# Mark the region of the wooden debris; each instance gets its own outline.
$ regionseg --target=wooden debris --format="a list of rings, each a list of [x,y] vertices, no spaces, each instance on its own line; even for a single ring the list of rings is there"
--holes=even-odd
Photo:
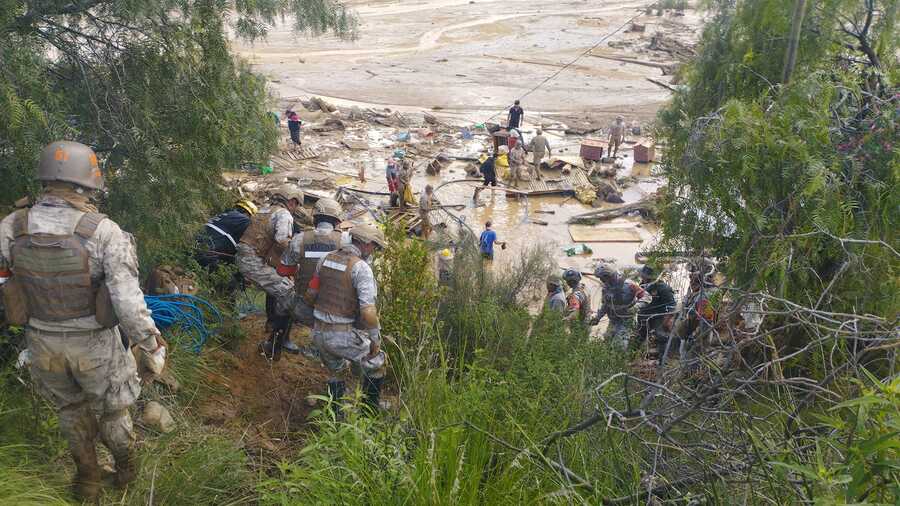
[[[667,64],[646,61],[623,57],[602,55],[600,54],[588,53],[592,56],[604,59],[639,65],[660,69],[663,75],[673,75],[680,64],[673,63]]]
[[[675,93],[676,89],[668,84],[658,80],[652,78],[646,77],[645,79],[650,82],[666,89]]]
[[[656,213],[656,205],[659,199],[655,196],[651,196],[638,202],[613,208],[597,210],[577,215],[569,219],[567,223],[574,224],[594,224],[601,221],[607,221],[636,211],[646,218],[651,219],[655,217]]]
[[[362,140],[356,139],[343,139],[341,142],[348,148],[352,150],[368,150],[369,146],[367,142]]]

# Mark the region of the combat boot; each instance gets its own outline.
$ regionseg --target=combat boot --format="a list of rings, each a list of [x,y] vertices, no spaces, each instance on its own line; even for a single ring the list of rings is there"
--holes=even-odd
[[[76,467],[76,473],[73,479],[73,493],[77,500],[90,504],[98,504],[101,487],[101,474],[97,459],[96,449],[93,440],[89,442],[84,442],[72,448],[72,452]]]
[[[124,488],[136,478],[138,470],[136,461],[133,456],[132,452],[130,450],[120,455],[114,455],[116,471],[114,478],[115,486],[119,488]]]
[[[364,375],[363,378],[363,392],[365,396],[364,402],[376,413],[380,410],[380,394],[384,379],[383,377],[378,378],[374,378]]]

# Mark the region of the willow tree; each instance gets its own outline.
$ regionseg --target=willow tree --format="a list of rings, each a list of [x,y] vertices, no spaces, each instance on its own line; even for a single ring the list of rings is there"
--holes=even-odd
[[[341,4],[329,0],[51,0],[40,1],[0,0],[0,179],[0,206],[38,189],[32,173],[41,145],[64,137],[94,146],[106,168],[109,189],[103,209],[137,235],[142,251],[156,258],[179,248],[189,238],[191,227],[212,207],[219,205],[223,196],[218,185],[220,172],[245,162],[265,160],[277,144],[277,132],[267,114],[268,99],[264,80],[229,53],[227,30],[252,40],[263,36],[277,20],[290,19],[295,29],[312,35],[330,31],[341,37],[352,37],[356,20]]]

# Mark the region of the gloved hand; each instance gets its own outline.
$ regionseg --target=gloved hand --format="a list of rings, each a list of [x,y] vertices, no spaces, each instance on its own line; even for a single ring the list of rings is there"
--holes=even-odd
[[[370,352],[367,358],[372,358],[376,356],[380,351],[381,337],[379,328],[373,328],[368,330],[369,337],[370,341]]]
[[[370,342],[370,352],[368,356],[365,358],[371,359],[377,356],[380,352],[380,342],[377,342],[373,340],[371,341]]]
[[[166,341],[160,336],[155,336],[157,347],[152,350],[148,350],[139,344],[134,346],[132,349],[136,359],[138,367],[138,373],[144,383],[150,381],[156,376],[162,373],[166,363],[167,347]]]

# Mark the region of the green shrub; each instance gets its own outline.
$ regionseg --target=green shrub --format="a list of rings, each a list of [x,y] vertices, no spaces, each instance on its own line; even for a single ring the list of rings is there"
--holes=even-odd
[[[449,296],[466,302],[462,309],[443,302],[438,321],[439,334],[419,341],[417,353],[408,353],[405,374],[399,376],[402,403],[399,418],[385,414],[375,418],[360,415],[358,409],[346,406],[340,419],[327,409],[316,414],[316,429],[297,456],[280,463],[278,475],[259,484],[262,504],[504,504],[567,503],[576,492],[569,482],[543,461],[540,441],[549,434],[578,422],[592,407],[590,388],[602,377],[622,367],[622,357],[602,343],[588,340],[582,330],[570,331],[559,317],[545,316],[534,320],[518,302],[532,282],[520,282],[516,269],[498,276],[469,269],[456,271],[457,276],[484,280],[480,291],[451,283]],[[591,477],[596,489],[632,487],[634,472],[629,455],[606,450],[622,443],[617,436],[601,429],[557,442],[550,457],[561,458],[576,471]],[[501,302],[498,292],[509,297]]]

